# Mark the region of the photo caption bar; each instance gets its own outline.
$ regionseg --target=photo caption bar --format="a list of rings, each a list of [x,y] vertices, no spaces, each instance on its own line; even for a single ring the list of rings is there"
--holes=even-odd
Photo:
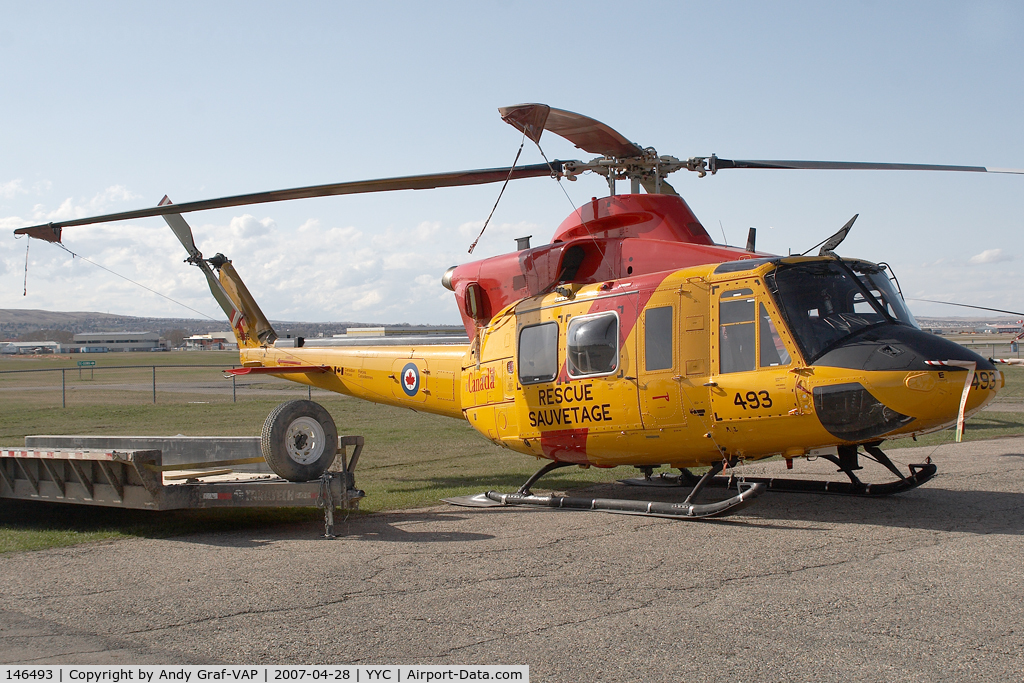
[[[242,666],[146,665],[86,665],[82,666],[54,665],[31,666],[1,665],[0,670],[0,683],[193,683],[209,681],[239,683],[283,683],[295,681],[313,682],[380,683],[430,683],[442,681],[511,681],[517,683],[529,683],[529,665],[379,665],[375,666],[329,665],[304,665],[288,666],[264,665]]]

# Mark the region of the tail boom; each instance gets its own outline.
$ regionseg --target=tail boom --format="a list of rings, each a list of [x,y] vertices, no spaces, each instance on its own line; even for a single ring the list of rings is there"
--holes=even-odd
[[[276,375],[285,379],[368,401],[457,418],[464,418],[460,393],[462,368],[469,349],[469,345],[307,348],[243,347],[239,344],[243,369],[252,368],[260,373]]]

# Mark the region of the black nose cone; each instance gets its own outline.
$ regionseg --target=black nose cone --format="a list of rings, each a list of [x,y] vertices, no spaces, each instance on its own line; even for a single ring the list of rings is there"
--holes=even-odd
[[[978,370],[994,370],[993,364],[983,357],[960,345],[937,336],[906,325],[887,324],[866,330],[846,340],[817,359],[812,365],[871,371],[902,371],[935,370],[935,367],[927,365],[925,361],[944,361],[955,360],[976,362]]]

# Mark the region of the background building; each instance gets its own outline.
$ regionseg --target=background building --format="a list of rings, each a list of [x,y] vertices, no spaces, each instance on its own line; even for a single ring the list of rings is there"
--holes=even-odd
[[[200,334],[184,338],[185,350],[237,350],[237,340],[232,332]]]
[[[56,341],[28,341],[24,342],[4,342],[0,343],[0,354],[59,354],[68,351],[67,347]]]
[[[85,353],[128,351],[150,351],[156,348],[164,348],[165,344],[158,333],[152,332],[100,332],[98,333],[80,333],[74,335],[73,346],[73,351]]]

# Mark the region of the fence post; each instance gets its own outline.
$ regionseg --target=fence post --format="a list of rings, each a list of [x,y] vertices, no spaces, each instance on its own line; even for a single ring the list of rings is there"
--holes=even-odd
[[[154,405],[156,402],[156,367],[155,364],[152,368],[152,401]]]
[[[308,399],[311,400],[311,385],[307,385],[308,393]]]
[[[62,385],[62,408],[66,408],[66,383],[65,372],[66,372],[64,368],[61,369]]]
[[[236,375],[232,374],[232,391],[233,403],[237,402],[236,391]]]

